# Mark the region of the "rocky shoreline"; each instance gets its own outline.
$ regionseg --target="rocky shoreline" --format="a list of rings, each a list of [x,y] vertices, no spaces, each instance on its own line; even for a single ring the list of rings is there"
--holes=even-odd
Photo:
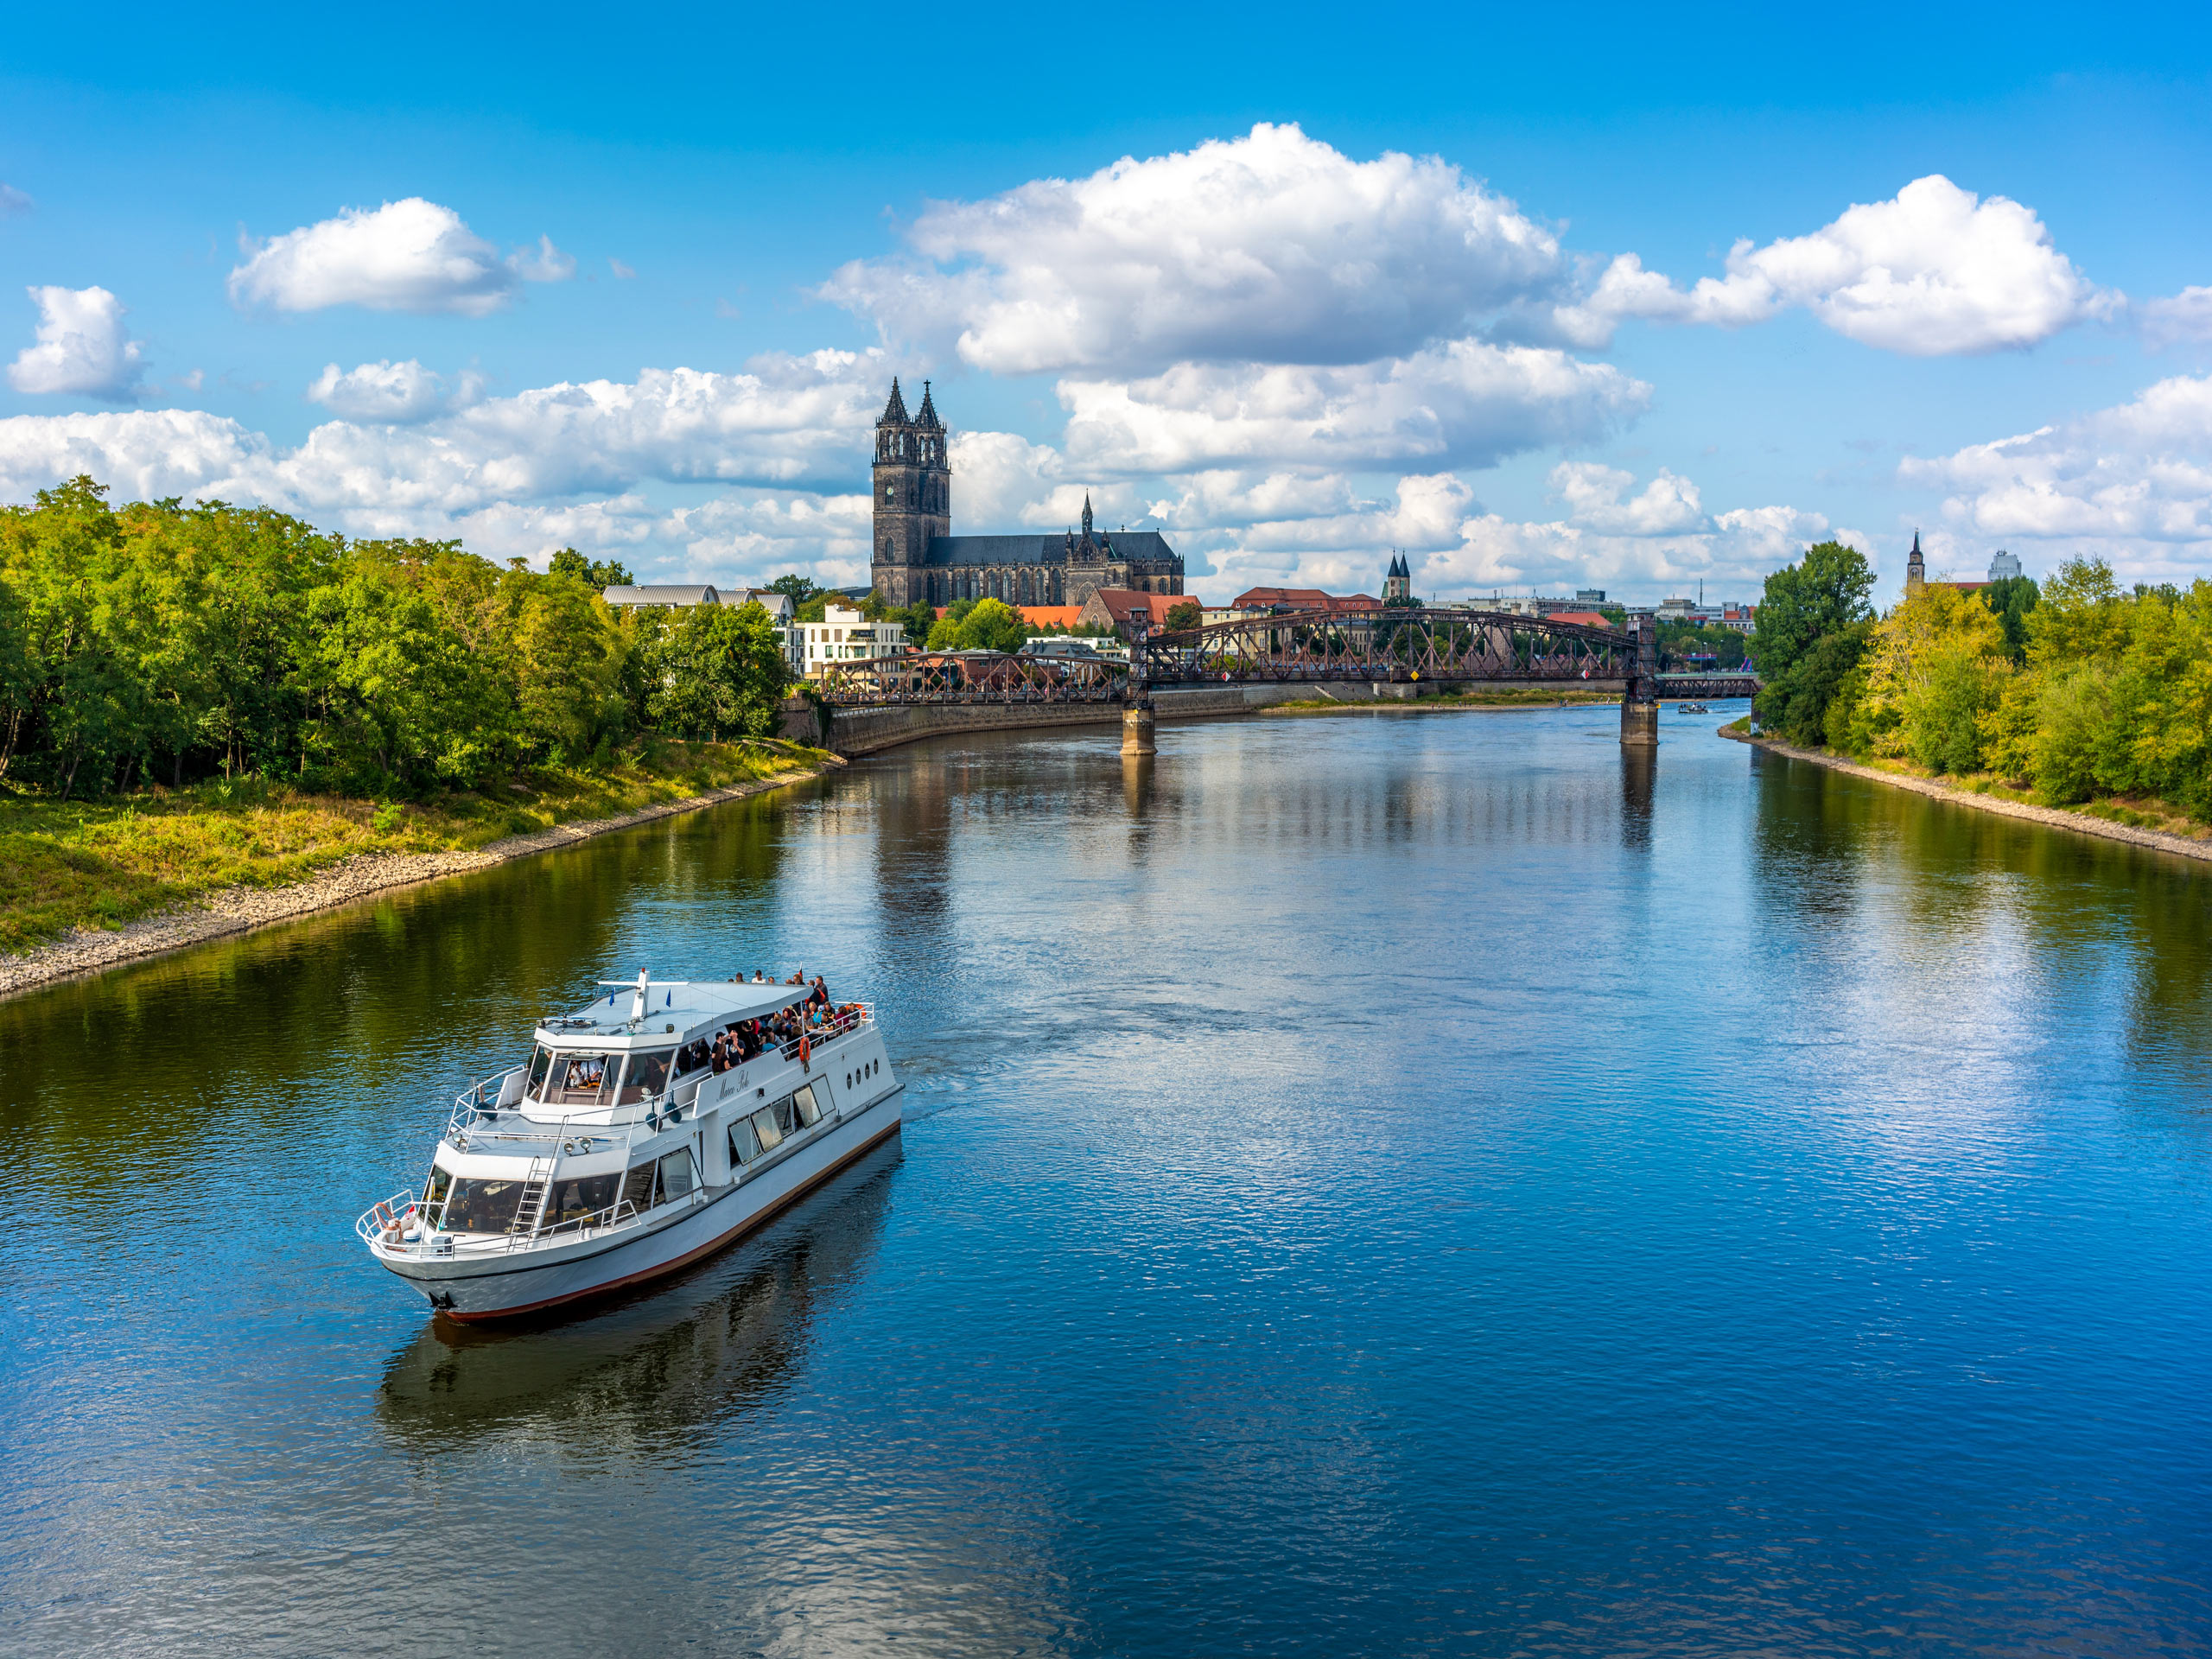
[[[116,931],[79,929],[73,935],[16,957],[0,957],[0,997],[12,996],[54,982],[338,907],[397,888],[476,871],[658,818],[709,807],[818,777],[825,766],[809,766],[605,818],[579,821],[501,840],[475,850],[417,854],[359,854],[305,881],[272,889],[229,888],[198,903],[145,918]]]
[[[2170,853],[2201,861],[2212,861],[2212,841],[2131,826],[2065,809],[2050,808],[1974,792],[1948,783],[1883,770],[1820,751],[1802,748],[1770,737],[1755,737],[1722,727],[1720,734],[1787,757],[1969,808]]]

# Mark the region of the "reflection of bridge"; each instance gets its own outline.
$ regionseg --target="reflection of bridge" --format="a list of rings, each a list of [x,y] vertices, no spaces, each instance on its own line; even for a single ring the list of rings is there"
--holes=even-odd
[[[823,694],[832,704],[1121,702],[1149,730],[1150,693],[1158,689],[1229,683],[1414,683],[1459,689],[1486,685],[1620,691],[1624,742],[1654,742],[1661,699],[1700,700],[1748,696],[1758,688],[1753,674],[1661,674],[1655,625],[1649,618],[1632,618],[1626,632],[1499,612],[1395,607],[1359,613],[1296,611],[1144,636],[1132,646],[1130,663],[980,652],[930,652],[828,665]]]

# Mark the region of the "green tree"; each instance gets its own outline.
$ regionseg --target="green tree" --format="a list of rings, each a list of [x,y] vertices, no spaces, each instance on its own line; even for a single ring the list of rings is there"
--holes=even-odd
[[[1825,740],[1827,704],[1859,663],[1871,634],[1872,574],[1857,549],[1829,541],[1809,547],[1801,561],[1767,577],[1749,649],[1764,685],[1755,705],[1761,722],[1783,731],[1792,741],[1817,745]]]
[[[1194,629],[1203,626],[1203,609],[1194,599],[1184,599],[1169,607],[1164,622],[1165,629],[1177,631]]]
[[[2028,631],[2026,616],[2035,609],[2041,594],[2034,579],[2024,576],[1998,578],[1978,591],[1980,602],[1998,618],[2002,630],[2005,652],[2016,666],[2024,665],[2027,659]]]
[[[603,601],[580,580],[563,574],[534,582],[518,607],[515,633],[518,711],[524,741],[556,764],[588,754],[601,739],[620,734],[625,707],[623,670],[624,641]]]
[[[630,586],[634,580],[626,567],[614,561],[589,561],[573,547],[564,547],[552,556],[548,575],[570,576],[600,592],[611,586]]]
[[[788,669],[781,629],[758,602],[740,607],[702,606],[686,610],[661,641],[657,687],[648,702],[656,723],[663,729],[710,740],[770,734],[776,721],[776,704],[786,685]]]

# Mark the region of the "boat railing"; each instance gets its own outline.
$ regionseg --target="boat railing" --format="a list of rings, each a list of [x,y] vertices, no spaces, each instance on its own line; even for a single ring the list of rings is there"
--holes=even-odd
[[[469,1236],[445,1234],[443,1203],[425,1204],[409,1190],[403,1190],[372,1205],[356,1222],[357,1236],[390,1254],[434,1256],[502,1254],[539,1246],[546,1242],[618,1227],[638,1219],[641,1213],[633,1201],[626,1197],[590,1213],[527,1230]],[[694,1188],[694,1202],[701,1190]]]
[[[801,1058],[801,1044],[807,1044],[810,1055],[874,1022],[873,1005],[867,1003],[848,1004],[825,1027],[809,1032],[783,1045],[779,1052],[786,1061]]]

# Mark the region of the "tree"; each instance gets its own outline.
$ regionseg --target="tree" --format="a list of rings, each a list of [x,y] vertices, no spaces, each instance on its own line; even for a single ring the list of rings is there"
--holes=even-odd
[[[572,547],[564,547],[552,556],[548,575],[570,576],[601,593],[608,586],[631,586],[634,578],[626,566],[613,561],[591,562]]]
[[[1203,625],[1203,609],[1195,600],[1184,599],[1169,607],[1163,626],[1169,631],[1180,631],[1198,628]]]
[[[1764,683],[1755,706],[1762,722],[1782,729],[1793,741],[1816,745],[1824,741],[1827,703],[1859,662],[1871,632],[1872,573],[1857,549],[1829,541],[1808,548],[1802,561],[1767,577],[1749,650]]]
[[[810,579],[798,573],[791,572],[779,576],[767,585],[768,590],[786,595],[791,601],[795,611],[823,592]]]
[[[2016,666],[2024,665],[2027,658],[2028,632],[2026,617],[2037,605],[2041,594],[2035,581],[2024,575],[1999,578],[1988,583],[1979,591],[1979,601],[1999,619],[2002,631],[2005,650]]]
[[[612,736],[623,724],[623,640],[604,601],[581,581],[565,574],[535,582],[520,602],[515,626],[518,712],[523,740],[557,764],[590,753],[602,735]]]
[[[647,702],[656,723],[664,729],[709,740],[771,734],[776,721],[776,705],[787,683],[788,669],[781,629],[757,601],[741,607],[702,606],[689,608],[659,641],[657,683]]]
[[[1981,771],[1987,736],[1986,721],[1997,707],[2010,669],[2000,620],[1986,605],[1946,583],[1936,583],[1916,588],[1873,628],[1863,683],[1864,714],[1847,717],[1846,728],[1858,737],[1844,746],[1887,754],[1907,755],[1934,771],[1961,775]]]

